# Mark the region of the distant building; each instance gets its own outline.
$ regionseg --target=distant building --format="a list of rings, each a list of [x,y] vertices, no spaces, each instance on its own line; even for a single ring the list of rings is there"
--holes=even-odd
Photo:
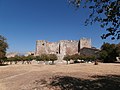
[[[7,53],[6,56],[7,58],[14,57],[17,55],[19,55],[19,53],[17,52],[9,52],[11,53]]]

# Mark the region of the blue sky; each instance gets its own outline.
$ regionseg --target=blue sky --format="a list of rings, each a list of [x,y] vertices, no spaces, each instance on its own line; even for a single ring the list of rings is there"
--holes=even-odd
[[[105,30],[101,29],[99,25],[97,24],[91,25],[93,26],[87,25],[89,26],[84,26],[84,22],[87,17],[88,17],[89,11],[81,8],[82,9],[77,10],[73,7],[68,4],[67,0],[0,0],[0,34],[6,37],[9,45],[9,49],[6,51],[11,52],[20,52],[35,51],[36,40],[47,40],[53,42],[61,40],[78,40],[83,37],[90,38],[92,39],[92,46],[99,48],[103,43],[104,42],[114,43],[118,43],[120,41],[115,40],[115,41],[110,40],[110,38],[106,39],[107,40],[103,40],[99,37],[104,33],[105,33]]]

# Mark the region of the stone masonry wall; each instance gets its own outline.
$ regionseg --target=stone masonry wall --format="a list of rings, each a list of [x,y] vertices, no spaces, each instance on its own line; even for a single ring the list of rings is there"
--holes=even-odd
[[[58,54],[59,52],[59,43],[55,42],[56,43],[50,42],[46,44],[48,45],[47,46],[48,54]]]
[[[83,47],[90,48],[91,48],[91,39],[82,38],[81,40],[80,38],[80,49],[85,48]]]
[[[62,54],[66,55],[66,54],[70,55],[78,53],[78,41],[72,40],[64,40],[60,41],[60,54]]]
[[[59,43],[55,42],[55,43],[44,41],[46,40],[37,40],[36,45],[36,55],[47,54],[57,54],[59,51]]]
[[[55,54],[59,57],[63,57],[62,58],[66,55],[70,55],[80,53],[80,49],[82,49],[84,47],[91,48],[91,41],[92,40],[88,39],[83,38],[83,39],[78,40],[80,41],[74,40],[61,40],[58,42],[50,42],[43,40],[37,40],[36,43],[36,54],[35,52],[36,56],[38,55],[45,54]]]

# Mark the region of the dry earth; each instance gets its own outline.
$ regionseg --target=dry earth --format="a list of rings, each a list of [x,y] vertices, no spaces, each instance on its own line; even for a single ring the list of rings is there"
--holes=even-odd
[[[99,65],[96,65],[83,63],[81,64],[62,65],[43,65],[39,64],[23,65],[16,65],[0,66],[0,90],[109,90],[120,90],[120,64],[107,64],[99,63]]]

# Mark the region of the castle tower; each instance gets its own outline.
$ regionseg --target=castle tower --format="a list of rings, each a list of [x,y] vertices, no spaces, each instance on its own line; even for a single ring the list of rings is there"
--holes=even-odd
[[[36,43],[36,55],[47,54],[46,46],[47,48],[47,42],[44,40],[37,40]]]
[[[60,54],[64,55],[62,56],[66,55],[66,40],[60,40]]]
[[[81,49],[85,47],[87,48],[91,48],[91,39],[83,38],[81,39],[80,40],[80,49]]]

